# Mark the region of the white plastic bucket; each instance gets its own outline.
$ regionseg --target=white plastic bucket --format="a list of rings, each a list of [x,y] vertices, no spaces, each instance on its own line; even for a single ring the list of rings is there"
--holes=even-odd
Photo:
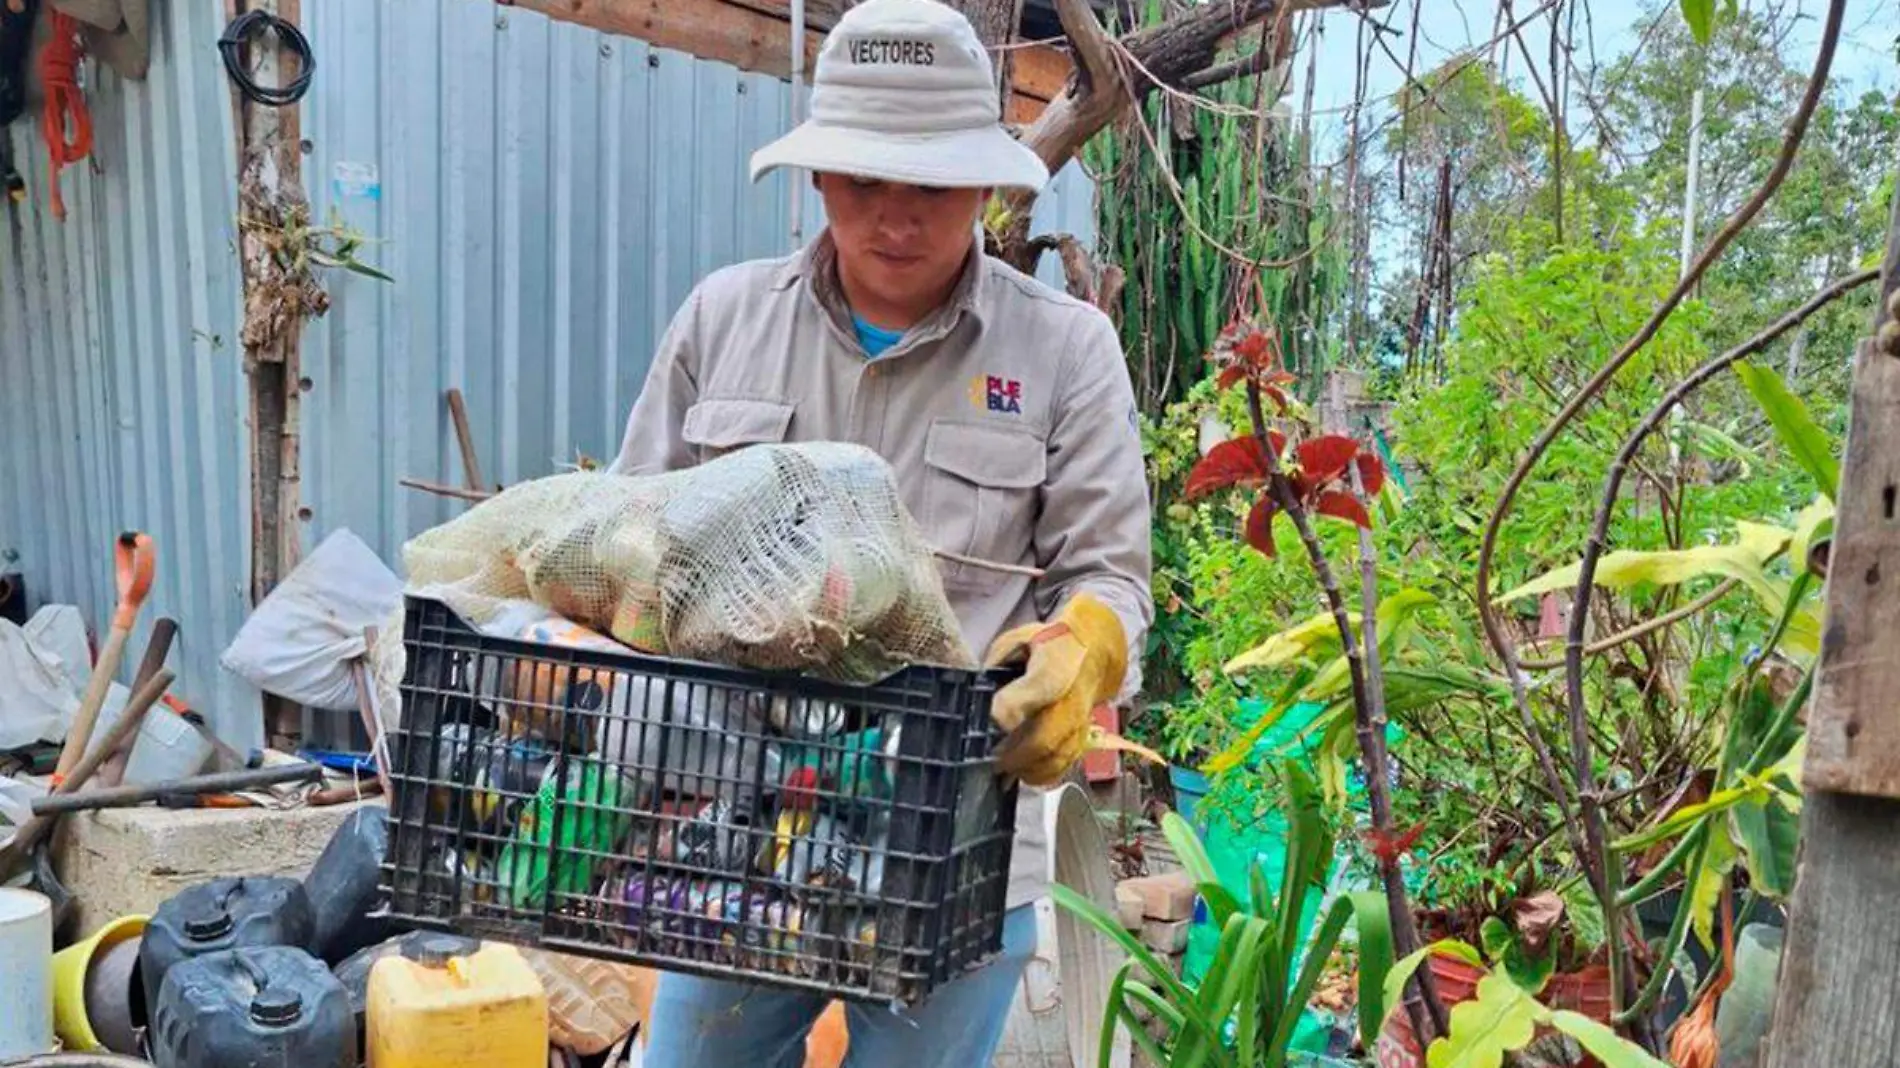
[[[147,711],[138,731],[121,782],[128,786],[162,783],[199,774],[215,754],[211,743],[185,719],[162,704],[156,704]],[[102,708],[90,747],[98,747],[122,714],[129,693],[115,682]]]
[[[52,956],[53,952],[52,902],[42,894],[22,889],[0,888],[0,962],[6,962],[0,969],[0,1062],[48,1053],[54,1049]]]

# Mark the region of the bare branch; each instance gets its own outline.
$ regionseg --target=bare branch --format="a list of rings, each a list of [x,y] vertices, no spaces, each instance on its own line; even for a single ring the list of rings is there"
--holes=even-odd
[[[1476,583],[1477,604],[1486,636],[1503,662],[1522,715],[1530,717],[1523,673],[1491,602],[1489,581],[1499,530],[1525,480],[1552,443],[1622,367],[1649,342],[1733,239],[1754,220],[1788,175],[1826,85],[1839,37],[1846,0],[1830,0],[1826,23],[1806,92],[1792,119],[1773,168],[1756,193],[1722,228],[1632,339],[1587,382],[1539,436],[1507,482],[1486,527],[1480,550]],[[1610,940],[1616,1004],[1620,1011],[1627,993],[1623,984],[1627,961],[1614,887],[1609,886],[1603,821],[1590,760],[1587,717],[1582,712],[1581,669],[1569,672],[1571,753],[1583,825],[1579,854],[1604,913]],[[1583,616],[1572,615],[1574,658],[1581,664]],[[1589,589],[1591,575],[1580,576],[1579,590]]]

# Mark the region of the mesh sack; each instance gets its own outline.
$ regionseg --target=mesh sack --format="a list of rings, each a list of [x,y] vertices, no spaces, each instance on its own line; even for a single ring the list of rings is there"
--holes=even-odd
[[[870,683],[914,662],[968,668],[977,666],[946,597],[931,548],[901,501],[892,470],[874,451],[842,442],[752,446],[690,469],[645,477],[574,471],[513,486],[404,545],[409,592],[440,599],[479,629],[492,630],[527,600],[632,648],[654,654],[763,670],[793,670],[836,681]],[[392,726],[402,665],[399,642],[384,642],[370,656],[381,713]]]

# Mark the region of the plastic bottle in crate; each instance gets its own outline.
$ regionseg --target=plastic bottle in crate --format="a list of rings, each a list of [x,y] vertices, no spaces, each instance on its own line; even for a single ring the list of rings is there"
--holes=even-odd
[[[465,810],[465,828],[484,834],[508,836],[517,825],[522,810],[542,786],[557,755],[535,739],[510,738],[493,730],[454,723],[443,729],[433,775],[439,785],[430,792],[434,818],[446,825],[456,825],[458,808]]]
[[[519,909],[539,908],[549,893],[558,898],[587,894],[597,883],[597,876],[635,825],[633,807],[639,788],[607,766],[592,760],[571,760],[566,768],[550,767],[532,801],[520,810],[513,839],[502,848],[496,864],[507,906]]]
[[[546,992],[538,976],[514,947],[437,933],[419,932],[404,939],[397,952],[377,960],[370,969],[366,1006],[369,1068],[544,1068],[548,1062],[549,1016]]]

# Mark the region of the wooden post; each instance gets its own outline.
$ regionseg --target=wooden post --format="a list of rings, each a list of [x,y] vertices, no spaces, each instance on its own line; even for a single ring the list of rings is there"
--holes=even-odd
[[[307,314],[320,313],[325,299],[312,285],[283,286],[283,272],[268,244],[268,231],[309,210],[301,182],[300,104],[274,107],[254,102],[232,85],[231,90],[237,119],[241,271],[245,312],[241,333],[249,391],[251,478],[251,600],[255,606],[300,559],[302,524],[311,516],[300,500],[300,400],[304,388],[300,358],[301,331]],[[301,711],[294,702],[266,694],[263,708],[267,741],[275,748],[294,751],[302,737]],[[273,35],[261,34],[250,39],[255,81],[264,86],[286,85],[297,74],[295,60],[275,46]],[[265,10],[295,25],[300,18],[300,0],[228,0],[225,11],[233,17],[248,10]]]
[[[1900,345],[1890,336],[1861,344],[1854,369],[1849,430],[1837,502],[1836,532],[1829,552],[1825,628],[1815,695],[1808,718],[1801,856],[1777,991],[1776,1016],[1764,1063],[1770,1068],[1883,1068],[1900,1063],[1900,1013],[1894,1012],[1900,977],[1900,762],[1900,502]],[[1900,271],[1900,197],[1894,199],[1874,334],[1892,322]]]

